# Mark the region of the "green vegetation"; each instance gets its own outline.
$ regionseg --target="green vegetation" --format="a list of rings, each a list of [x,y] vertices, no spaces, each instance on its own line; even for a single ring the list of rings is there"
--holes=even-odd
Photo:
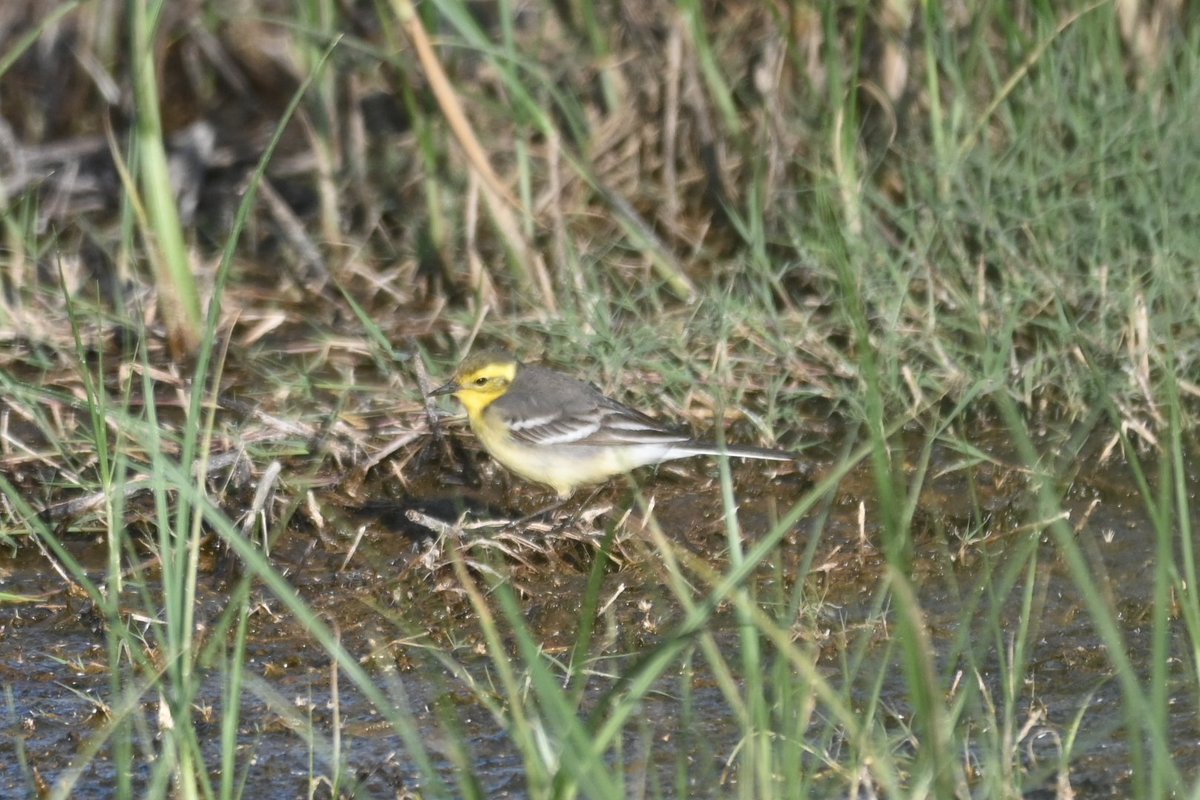
[[[0,795],[36,797],[886,797],[1195,796],[1200,695],[1200,614],[1192,508],[1200,366],[1200,26],[1179,3],[1012,4],[596,3],[171,3],[17,2],[0,31],[0,221],[0,721]],[[742,440],[800,448],[812,457],[802,476],[751,465],[696,463],[683,479],[640,473],[549,516],[521,517],[546,499],[474,458],[471,439],[427,409],[422,390],[483,343],[570,368],[631,404]]]

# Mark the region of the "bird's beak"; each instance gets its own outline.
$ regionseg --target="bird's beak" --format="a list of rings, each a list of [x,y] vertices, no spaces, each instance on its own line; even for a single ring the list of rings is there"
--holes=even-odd
[[[429,394],[429,396],[437,396],[453,394],[460,390],[461,386],[455,378],[445,384],[433,390]]]

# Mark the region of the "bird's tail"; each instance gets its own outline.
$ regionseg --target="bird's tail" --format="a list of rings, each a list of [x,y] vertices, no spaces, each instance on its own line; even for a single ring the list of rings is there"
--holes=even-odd
[[[793,461],[801,459],[801,453],[780,449],[733,445],[722,446],[714,442],[696,441],[692,440],[681,443],[672,448],[669,458],[680,458],[698,455],[726,456],[728,457],[780,461]]]

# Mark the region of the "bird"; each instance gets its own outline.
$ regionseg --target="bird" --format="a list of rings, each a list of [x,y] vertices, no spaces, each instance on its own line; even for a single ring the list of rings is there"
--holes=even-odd
[[[800,454],[787,450],[719,444],[695,439],[688,432],[664,423],[605,395],[595,385],[542,365],[523,363],[505,350],[486,350],[473,353],[462,361],[451,380],[431,391],[430,396],[453,395],[465,409],[470,427],[491,457],[521,478],[551,487],[563,501],[581,486],[598,483],[640,467],[693,456],[709,455],[778,461],[798,461]]]

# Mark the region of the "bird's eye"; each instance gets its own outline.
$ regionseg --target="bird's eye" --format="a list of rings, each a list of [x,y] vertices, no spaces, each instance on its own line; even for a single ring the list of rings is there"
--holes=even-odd
[[[477,386],[481,387],[487,384],[489,378],[483,377],[477,377],[473,383]]]

